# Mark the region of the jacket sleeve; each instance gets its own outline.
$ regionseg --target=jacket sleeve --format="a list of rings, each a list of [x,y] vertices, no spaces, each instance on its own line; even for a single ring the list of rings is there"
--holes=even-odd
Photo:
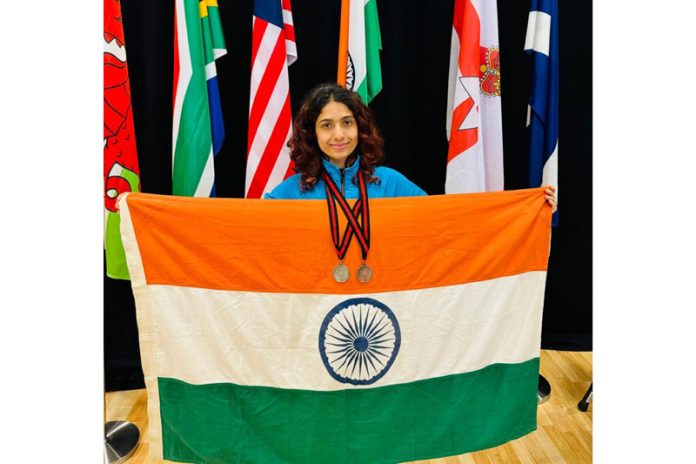
[[[417,185],[411,181],[405,176],[397,171],[390,168],[382,168],[386,171],[383,175],[382,181],[386,181],[385,189],[386,196],[394,197],[415,196],[427,196],[427,193]]]
[[[299,183],[298,179],[293,176],[278,184],[271,192],[265,194],[263,198],[266,199],[299,199],[301,191],[300,193]]]

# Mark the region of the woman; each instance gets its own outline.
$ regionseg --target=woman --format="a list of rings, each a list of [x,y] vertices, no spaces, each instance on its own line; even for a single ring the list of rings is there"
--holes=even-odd
[[[421,188],[393,169],[377,165],[383,161],[383,141],[377,129],[372,112],[362,101],[357,93],[331,83],[316,86],[307,96],[294,122],[293,133],[289,145],[297,174],[287,179],[264,197],[270,199],[326,199],[326,192],[321,175],[322,169],[327,172],[346,198],[357,198],[359,190],[357,184],[357,171],[361,170],[367,184],[368,198],[428,195]],[[545,196],[554,213],[557,208],[554,187],[546,186]]]
[[[326,193],[321,174],[323,169],[341,190],[345,198],[358,198],[357,173],[361,169],[367,186],[368,198],[428,195],[422,189],[398,172],[388,167],[378,166],[383,160],[383,141],[377,129],[371,110],[363,103],[358,94],[335,84],[321,84],[308,94],[294,122],[293,135],[289,142],[291,155],[297,174],[287,179],[264,197],[271,199],[326,199]]]

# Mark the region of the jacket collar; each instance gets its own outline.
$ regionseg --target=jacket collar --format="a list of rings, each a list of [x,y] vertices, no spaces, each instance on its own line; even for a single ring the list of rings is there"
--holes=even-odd
[[[339,168],[328,160],[322,157],[322,162],[323,168],[335,182],[340,178],[340,168]],[[345,178],[350,179],[355,175],[356,175],[359,168],[360,162],[360,155],[356,154],[356,156],[352,164],[348,167],[343,169],[344,174]]]

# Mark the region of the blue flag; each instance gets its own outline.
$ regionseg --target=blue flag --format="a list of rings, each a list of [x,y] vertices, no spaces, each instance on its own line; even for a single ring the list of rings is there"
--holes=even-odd
[[[559,92],[558,27],[557,0],[532,0],[530,10],[524,50],[531,55],[533,60],[533,71],[529,101],[527,125],[530,132],[530,148],[529,187],[535,187],[550,185],[555,186],[558,199],[558,106]],[[558,226],[558,210],[553,216],[552,226]]]

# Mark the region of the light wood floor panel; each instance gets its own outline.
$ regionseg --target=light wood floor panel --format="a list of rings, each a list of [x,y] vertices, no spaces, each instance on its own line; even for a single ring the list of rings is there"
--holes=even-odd
[[[585,414],[577,409],[577,405],[592,381],[592,352],[566,352],[541,350],[541,372],[552,385],[551,399],[538,407],[538,430],[521,438],[492,449],[457,456],[419,461],[410,464],[590,464],[592,460],[592,405]],[[140,443],[135,453],[125,464],[148,464],[147,407],[147,392],[143,389],[106,393],[105,398],[105,420],[127,420],[137,425],[142,434]]]

